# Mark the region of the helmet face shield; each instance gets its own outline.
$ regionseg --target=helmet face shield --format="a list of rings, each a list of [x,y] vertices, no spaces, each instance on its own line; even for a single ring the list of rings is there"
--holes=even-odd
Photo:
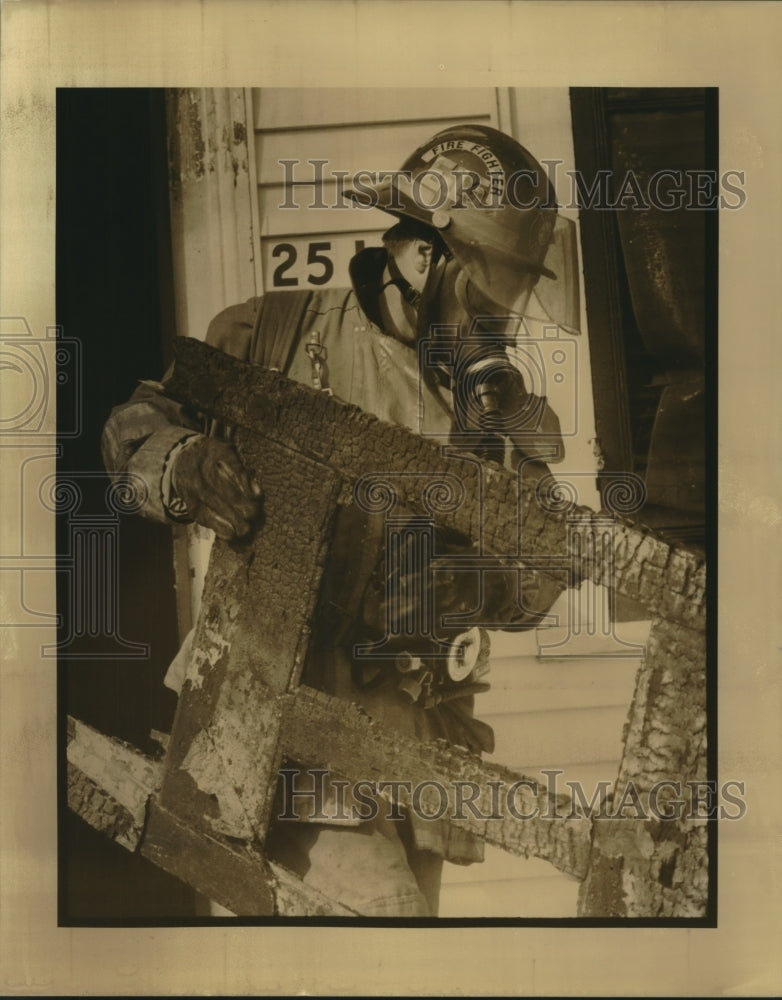
[[[553,234],[546,256],[546,263],[556,275],[555,281],[544,277],[535,285],[527,310],[528,314],[555,325],[570,334],[577,335],[581,332],[579,264],[576,226],[572,219],[557,216]]]
[[[496,220],[482,215],[467,215],[454,208],[447,229],[440,232],[452,256],[481,295],[504,310],[518,314],[524,313],[532,291],[541,273],[549,273],[529,260],[529,255],[511,244],[510,239],[503,243],[496,238],[498,226]]]

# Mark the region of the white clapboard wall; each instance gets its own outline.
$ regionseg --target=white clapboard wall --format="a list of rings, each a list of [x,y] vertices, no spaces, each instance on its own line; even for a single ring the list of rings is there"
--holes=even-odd
[[[344,286],[348,279],[348,261],[361,246],[380,245],[380,236],[394,221],[381,210],[354,207],[339,192],[358,171],[398,170],[406,156],[442,127],[466,121],[497,125],[496,92],[488,89],[322,89],[264,89],[252,91],[264,289]]]
[[[257,177],[257,195],[246,223],[239,220],[238,246],[249,232],[254,286],[246,288],[246,296],[278,288],[314,288],[348,283],[348,259],[363,245],[378,245],[391,220],[383,212],[349,207],[339,196],[339,184],[358,170],[397,170],[410,152],[440,129],[460,122],[481,122],[509,132],[540,157],[559,159],[562,173],[574,167],[568,90],[428,88],[424,89],[319,89],[269,88],[246,91],[248,164]],[[581,780],[588,798],[598,781],[612,781],[618,771],[623,726],[631,699],[639,649],[645,641],[649,622],[617,625],[617,636],[604,636],[594,627],[607,598],[604,589],[592,593],[589,614],[577,616],[581,634],[564,645],[555,646],[572,613],[572,594],[562,595],[549,627],[523,634],[493,633],[492,690],[479,698],[476,710],[496,731],[496,759],[541,780],[540,769],[561,768],[560,791],[566,780]],[[518,859],[487,847],[485,864],[463,867],[446,864],[441,899],[441,916],[545,918],[575,916],[578,885],[543,861]],[[572,337],[573,357],[577,359],[576,386],[564,383],[570,398],[557,400],[555,386],[549,400],[559,413],[575,402],[575,423],[566,442],[566,458],[556,473],[575,476],[579,502],[596,505],[594,427],[587,337]],[[196,580],[194,608],[205,555],[191,545],[191,570]],[[581,293],[581,331],[587,330]],[[565,209],[577,226],[577,212]],[[323,180],[312,186],[318,169]]]
[[[650,630],[649,621],[616,623],[612,635],[590,634],[585,622],[579,619],[582,634],[571,639],[566,648],[551,648],[559,638],[568,616],[568,595],[563,595],[553,608],[560,624],[524,633],[492,632],[491,690],[476,699],[476,713],[494,728],[496,743],[493,760],[506,764],[560,793],[569,793],[567,782],[578,782],[589,802],[601,783],[615,781],[622,748],[622,731],[632,697],[639,656]],[[466,867],[446,866],[441,897],[441,916],[566,917],[576,915],[578,883],[554,870],[546,861],[515,858],[487,845],[485,864]],[[598,602],[605,591],[596,588]]]

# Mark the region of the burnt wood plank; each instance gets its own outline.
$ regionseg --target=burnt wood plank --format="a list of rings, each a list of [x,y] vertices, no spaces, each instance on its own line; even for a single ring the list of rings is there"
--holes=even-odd
[[[705,688],[706,684],[704,636],[697,631],[659,619],[653,623],[646,656],[639,667],[634,696],[624,734],[624,749],[614,793],[614,811],[624,802],[626,819],[594,817],[594,840],[589,871],[579,890],[579,912],[581,916],[632,917],[703,917],[707,911],[709,900],[707,810],[694,804],[705,785],[697,785],[707,780]],[[649,818],[643,821],[637,818],[643,811]]]
[[[150,805],[147,829],[139,850],[152,862],[193,887],[208,898],[216,901],[238,916],[358,916],[355,912],[309,887],[283,868],[264,859],[262,855],[247,845],[235,844],[193,829],[153,800]]]
[[[545,775],[533,779],[496,764],[489,764],[477,755],[443,741],[422,743],[399,735],[381,726],[354,704],[304,686],[283,699],[282,747],[287,757],[313,768],[322,768],[350,782],[384,782],[404,780],[411,788],[399,787],[400,803],[408,806],[414,794],[421,800],[413,806],[418,814],[443,811],[442,818],[484,838],[486,842],[521,856],[542,858],[574,878],[583,878],[587,869],[591,836],[591,820],[578,814],[570,818],[572,809],[570,795],[549,795]]]
[[[92,826],[129,850],[138,852],[202,894],[241,916],[356,916],[352,910],[314,890],[278,864],[267,861],[253,844],[244,844],[196,830],[165,809],[156,798],[162,776],[162,766],[123,741],[104,735],[76,719],[68,718],[67,774],[69,808]]]
[[[264,482],[263,524],[248,542],[215,542],[186,678],[177,707],[160,800],[173,813],[205,832],[264,841],[280,760],[278,746],[279,706],[274,696],[297,685],[309,641],[311,623],[341,482],[337,474],[277,443],[257,440],[236,443],[251,452]]]
[[[247,428],[267,441],[275,441],[336,471],[349,483],[385,482],[396,493],[399,503],[418,513],[432,516],[432,484],[443,483],[463,495],[461,502],[446,502],[433,512],[438,524],[458,530],[472,539],[482,538],[486,551],[502,555],[527,556],[545,571],[556,575],[568,570],[571,584],[586,579],[613,585],[618,593],[641,603],[652,616],[661,616],[697,629],[705,626],[705,563],[701,554],[667,542],[651,531],[638,529],[616,516],[610,549],[583,544],[583,539],[606,531],[606,516],[583,506],[566,507],[540,499],[532,483],[519,485],[517,476],[503,467],[465,456],[445,455],[438,445],[400,426],[384,423],[372,415],[259,366],[248,365],[199,341],[184,339],[176,345],[176,363],[167,390],[172,396],[231,425]]]
[[[162,764],[152,760],[124,741],[107,737],[81,721],[69,718],[68,723],[66,756],[67,762],[67,795],[69,808],[78,814],[96,829],[106,834],[128,849],[133,850],[137,847],[142,835],[149,793],[159,786],[162,776]]]

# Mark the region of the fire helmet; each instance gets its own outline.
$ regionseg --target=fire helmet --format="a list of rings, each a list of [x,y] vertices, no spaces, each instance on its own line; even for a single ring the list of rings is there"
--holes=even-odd
[[[346,195],[358,205],[379,208],[397,217],[409,217],[437,231],[449,255],[455,260],[472,284],[493,303],[521,314],[539,277],[557,277],[544,263],[556,222],[557,207],[554,189],[542,166],[529,151],[504,133],[485,125],[467,124],[445,128],[415,150],[397,171],[382,172],[376,184],[356,179]]]

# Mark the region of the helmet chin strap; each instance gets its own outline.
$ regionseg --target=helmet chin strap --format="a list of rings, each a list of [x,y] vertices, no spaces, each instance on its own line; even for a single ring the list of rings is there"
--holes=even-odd
[[[416,308],[419,306],[421,295],[402,274],[393,256],[389,254],[387,265],[391,279],[381,286],[381,291],[392,284],[398,287],[404,300],[410,305]]]
[[[445,255],[438,255],[430,264],[426,279],[418,301],[416,332],[418,340],[428,337],[432,323],[437,318],[434,314],[446,269],[450,261]]]

